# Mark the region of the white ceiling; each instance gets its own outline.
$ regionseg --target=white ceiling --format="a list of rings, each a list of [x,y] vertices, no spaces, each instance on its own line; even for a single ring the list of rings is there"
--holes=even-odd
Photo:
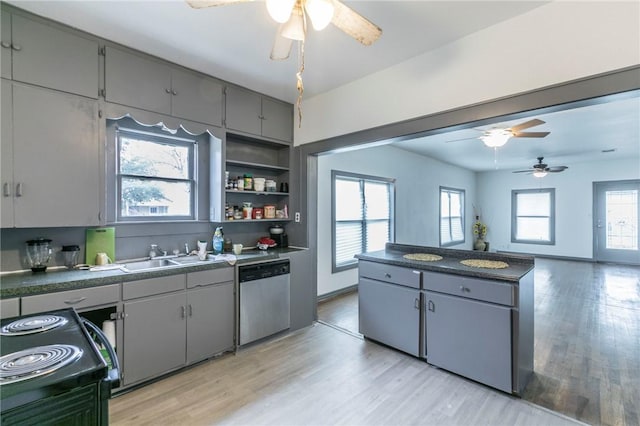
[[[183,0],[103,1],[87,0],[49,1],[7,0],[15,6],[176,63],[293,103],[296,99],[295,80],[297,61],[295,54],[288,61],[270,61],[269,56],[277,26],[269,17],[263,2],[259,1],[204,9],[192,9]],[[546,2],[473,0],[469,1],[343,1],[383,29],[383,36],[371,46],[364,47],[331,25],[321,32],[310,31],[305,48],[304,88],[307,98],[330,90],[466,36],[540,6]],[[638,157],[640,148],[640,97],[550,114],[531,114],[547,123],[528,130],[552,132],[545,139],[513,139],[497,151],[487,148],[477,138],[447,144],[449,140],[478,137],[481,131],[468,129],[396,143],[396,146],[475,171],[525,169],[535,163],[538,156],[544,156],[547,165],[569,165],[576,162]],[[513,121],[492,123],[505,128],[526,120],[521,117]],[[600,151],[615,148],[616,152],[604,154]],[[475,128],[487,129],[492,125]]]

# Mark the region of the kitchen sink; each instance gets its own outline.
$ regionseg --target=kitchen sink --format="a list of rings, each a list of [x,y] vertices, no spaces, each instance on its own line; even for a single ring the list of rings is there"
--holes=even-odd
[[[201,263],[212,262],[212,260],[201,260],[196,256],[185,256],[183,257],[176,257],[156,259],[144,260],[142,261],[128,262],[124,264],[122,269],[127,272],[133,272],[148,271],[183,266]]]
[[[170,267],[175,267],[183,264],[177,262],[173,259],[168,259],[152,259],[143,261],[129,262],[125,264],[123,269],[130,272],[139,271],[159,269]]]

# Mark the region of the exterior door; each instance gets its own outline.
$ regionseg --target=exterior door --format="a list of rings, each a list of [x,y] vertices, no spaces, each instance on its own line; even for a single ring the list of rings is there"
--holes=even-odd
[[[599,182],[594,182],[594,259],[598,261],[640,264],[640,239],[638,230],[640,226],[639,201],[640,189],[640,180],[627,180],[629,181]]]

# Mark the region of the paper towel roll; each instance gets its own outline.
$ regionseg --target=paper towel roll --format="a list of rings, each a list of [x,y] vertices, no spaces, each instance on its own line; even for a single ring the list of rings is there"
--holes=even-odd
[[[116,345],[116,340],[115,321],[108,320],[110,321],[104,321],[102,324],[102,330],[105,335],[106,335],[107,339],[112,347],[115,349]]]

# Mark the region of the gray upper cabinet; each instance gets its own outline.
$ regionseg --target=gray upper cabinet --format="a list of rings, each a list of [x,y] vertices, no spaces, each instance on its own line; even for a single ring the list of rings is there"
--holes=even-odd
[[[2,12],[2,77],[93,98],[98,98],[99,82],[99,60],[97,40],[88,38],[41,23],[16,14]]]
[[[291,142],[293,138],[293,114],[292,105],[284,103],[238,87],[228,86],[226,90],[226,128],[255,135]]]
[[[192,72],[171,67],[166,63],[154,60],[115,48],[107,47],[105,53],[105,99],[110,102],[125,105],[191,120],[219,126],[222,125],[223,86],[215,79]]]
[[[2,100],[3,111],[2,138],[2,148],[3,208],[2,227],[42,227],[98,225],[100,208],[99,184],[100,162],[98,128],[98,101],[61,92],[11,82],[12,90],[6,91],[8,81],[3,81]],[[13,205],[13,221],[4,217],[5,202]],[[11,102],[6,99],[12,95],[11,122],[6,124],[5,110]],[[11,164],[5,156],[5,152],[13,152]],[[12,176],[6,175],[7,170],[13,170]],[[6,128],[12,128],[13,134],[9,134]]]
[[[13,172],[13,144],[12,139],[13,135],[12,100],[12,85],[10,81],[2,79],[0,91],[1,95],[1,138],[0,142],[1,150],[0,155],[1,167],[0,172],[2,188],[2,201],[0,204],[0,227],[12,227],[14,224],[14,207],[13,199],[14,195]]]

